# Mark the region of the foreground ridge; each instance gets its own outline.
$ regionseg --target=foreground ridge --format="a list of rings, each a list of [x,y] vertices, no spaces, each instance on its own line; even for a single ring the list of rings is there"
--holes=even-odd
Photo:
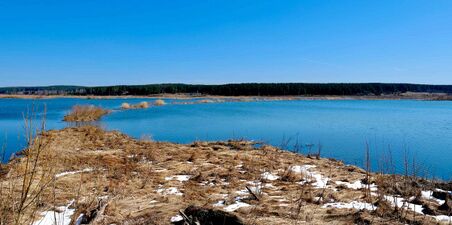
[[[260,145],[250,141],[198,142],[188,145],[134,139],[115,131],[108,132],[92,125],[45,132],[38,137],[42,152],[34,158],[38,161],[35,175],[26,179],[34,183],[31,188],[42,190],[37,200],[29,201],[31,206],[22,210],[24,224],[180,224],[186,223],[213,224],[221,218],[229,224],[297,224],[425,224],[450,223],[452,203],[451,184],[433,182],[425,180],[392,175],[371,174],[360,168],[348,165],[336,160],[316,157],[309,157],[281,150],[272,146]],[[24,163],[33,156],[26,154],[2,167],[1,179],[2,191],[12,195],[2,195],[2,221],[12,221],[16,216],[7,214],[7,208],[12,206],[21,190],[19,183],[23,181]],[[39,189],[43,180],[48,181]],[[58,218],[56,223],[50,218]]]

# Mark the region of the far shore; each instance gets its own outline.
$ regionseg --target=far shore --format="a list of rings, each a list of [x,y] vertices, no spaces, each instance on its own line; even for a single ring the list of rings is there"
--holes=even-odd
[[[308,96],[304,95],[294,96],[228,96],[206,95],[176,94],[167,94],[145,95],[128,95],[110,96],[88,95],[34,95],[4,94],[0,94],[0,99],[43,99],[66,98],[91,99],[121,99],[144,98],[148,98],[153,99],[157,98],[178,99],[198,99],[202,98],[215,99],[233,99],[233,101],[265,101],[288,100],[423,100],[448,101],[452,100],[452,96],[444,93],[422,93],[406,92],[408,93],[381,95],[364,95],[360,96],[344,95],[330,95]]]

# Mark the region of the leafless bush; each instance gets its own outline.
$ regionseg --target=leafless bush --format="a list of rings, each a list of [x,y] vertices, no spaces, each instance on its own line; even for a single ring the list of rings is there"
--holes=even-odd
[[[42,136],[45,131],[45,111],[41,122],[37,127],[35,124],[36,114],[34,106],[24,117],[25,125],[25,139],[27,142],[27,146],[23,153],[23,157],[17,158],[8,164],[10,167],[8,172],[0,181],[0,225],[13,224],[17,225],[22,224],[30,224],[35,217],[37,210],[42,203],[42,198],[45,192],[50,189],[54,180],[54,171],[50,162],[44,159],[44,151],[47,143]]]

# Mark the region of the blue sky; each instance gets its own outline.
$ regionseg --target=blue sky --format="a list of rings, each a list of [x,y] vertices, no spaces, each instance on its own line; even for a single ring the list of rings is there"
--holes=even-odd
[[[73,84],[84,85],[140,84],[169,82],[192,83],[279,82],[400,82],[442,84],[452,84],[452,0],[320,0],[304,1],[281,0],[169,1],[144,1],[138,0],[120,1],[110,0],[46,1],[1,0],[0,8],[0,86]]]

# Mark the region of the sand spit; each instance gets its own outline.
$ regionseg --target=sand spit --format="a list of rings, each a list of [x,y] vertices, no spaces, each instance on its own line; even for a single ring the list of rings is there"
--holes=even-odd
[[[96,127],[86,126],[46,132],[41,138],[46,147],[39,156],[41,160],[37,168],[37,174],[47,174],[49,182],[36,204],[24,211],[24,218],[33,218],[33,222],[46,221],[54,214],[66,224],[182,224],[185,216],[207,222],[200,215],[210,214],[235,222],[230,224],[433,224],[441,223],[448,224],[450,219],[451,185],[395,176],[371,174],[369,182],[365,180],[367,172],[354,166],[346,165],[336,160],[321,158],[311,158],[281,150],[271,146],[258,146],[248,141],[198,142],[189,145],[135,140],[118,132],[108,132]],[[14,159],[7,166],[7,172],[1,175],[2,192],[9,193],[16,191],[7,189],[20,181],[20,174],[27,157]],[[407,183],[411,189],[399,188]],[[10,219],[5,213],[3,220]]]
[[[376,96],[377,95],[363,95],[359,96],[355,95],[313,95],[277,96],[227,96],[205,95],[200,94],[198,95],[179,93],[181,94],[167,94],[145,95],[128,95],[106,96],[82,95],[30,95],[8,94],[0,94],[0,99],[4,98],[11,99],[41,99],[64,98],[95,99],[124,99],[139,98],[158,99],[163,98],[168,99],[191,100],[197,100],[201,103],[203,103],[203,99],[209,99],[215,102],[216,101],[220,102],[227,101],[224,99],[234,99],[231,101],[277,101],[281,100],[285,101],[290,100],[399,100],[403,99],[412,100],[427,100],[448,101],[452,100],[452,95],[443,93],[428,93],[406,92],[407,93],[393,94],[388,94]],[[187,105],[192,103],[187,101]]]

